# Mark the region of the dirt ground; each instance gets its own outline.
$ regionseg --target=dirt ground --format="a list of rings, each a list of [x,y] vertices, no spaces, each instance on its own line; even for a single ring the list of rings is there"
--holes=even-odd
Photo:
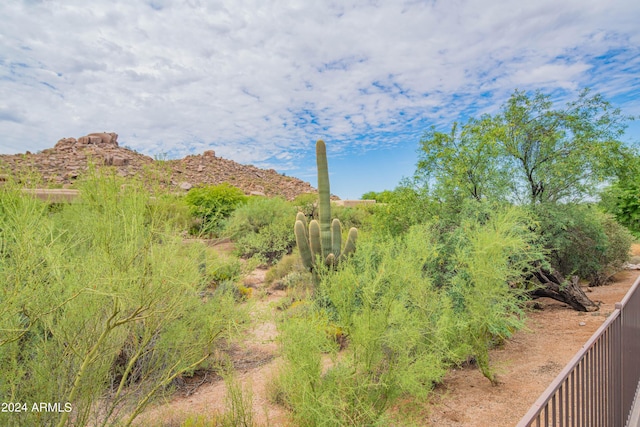
[[[529,311],[526,329],[518,332],[501,347],[491,351],[491,361],[498,373],[499,385],[493,386],[474,366],[452,370],[434,391],[429,404],[415,411],[420,425],[439,427],[485,427],[514,426],[567,363],[586,342],[614,309],[614,305],[622,299],[640,273],[632,270],[618,273],[611,285],[586,289],[590,298],[601,303],[600,310],[592,313],[579,313],[556,301],[548,299],[536,300],[542,308]],[[254,303],[253,314],[256,325],[241,343],[235,346],[230,353],[237,371],[237,379],[247,389],[251,390],[255,414],[254,421],[260,426],[293,426],[285,410],[268,402],[268,383],[278,367],[277,347],[275,341],[277,333],[274,320],[275,303],[286,294],[282,291],[263,290],[263,296]],[[171,401],[149,410],[139,418],[138,425],[179,426],[187,416],[212,416],[225,410],[225,383],[218,379],[203,384],[188,396],[177,394]],[[265,270],[257,270],[245,279],[245,284],[259,290],[263,285]],[[640,255],[640,245],[634,245],[634,255]]]
[[[602,303],[599,311],[591,313],[579,313],[556,301],[544,298],[538,300],[544,309],[529,312],[526,330],[519,331],[501,348],[491,351],[491,361],[498,371],[499,386],[492,386],[476,368],[454,370],[447,375],[442,386],[436,389],[432,401],[432,406],[425,415],[425,426],[454,427],[515,426],[558,374],[602,324],[615,307],[615,302],[620,302],[640,273],[639,271],[624,271],[616,274],[614,284],[590,289],[589,298]]]

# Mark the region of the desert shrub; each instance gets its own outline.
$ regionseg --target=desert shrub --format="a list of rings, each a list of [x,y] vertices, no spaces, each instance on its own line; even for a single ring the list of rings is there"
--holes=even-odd
[[[615,183],[604,190],[601,196],[601,205],[605,211],[613,215],[619,223],[628,228],[636,238],[640,238],[640,180],[635,175],[626,179],[621,180]]]
[[[222,256],[217,254],[213,251],[209,251],[207,254],[205,273],[206,280],[210,286],[216,287],[223,282],[236,282],[243,275],[243,264],[238,258],[231,256]]]
[[[605,283],[612,274],[619,270],[624,262],[628,259],[630,247],[633,238],[627,230],[621,226],[609,215],[601,213],[595,206],[571,204],[563,205],[547,205],[539,206],[535,210],[539,223],[538,229],[542,242],[549,252],[549,260],[552,266],[565,276],[575,275],[589,280],[591,285],[600,285]]]
[[[372,229],[375,233],[397,236],[405,232],[413,225],[427,222],[433,217],[434,205],[435,202],[427,196],[425,189],[410,182],[404,182],[391,192],[385,195],[385,200],[384,204],[377,204],[370,208],[373,212],[373,215],[365,220],[366,227]]]
[[[223,227],[223,221],[230,216],[235,209],[247,201],[247,198],[241,190],[226,183],[223,184],[192,188],[187,194],[184,199],[189,206],[191,215],[197,220],[196,224],[190,230],[192,234],[204,234],[215,235],[220,232]]]
[[[301,273],[306,271],[298,254],[292,254],[294,253],[284,256],[266,272],[265,281],[268,284],[272,284],[275,282],[280,281],[292,273],[301,272]]]
[[[339,219],[344,230],[348,230],[353,227],[361,229],[366,222],[369,215],[371,215],[371,210],[370,206],[362,205],[353,207],[335,206],[332,206],[332,217]]]
[[[296,208],[281,198],[260,198],[252,199],[245,205],[237,209],[230,217],[225,230],[225,234],[232,238],[235,242],[237,253],[244,258],[256,257],[270,265],[278,261],[283,255],[290,253],[295,243],[295,237],[293,231],[293,224],[295,220]]]
[[[306,193],[298,195],[293,201],[293,204],[297,210],[304,213],[308,220],[313,219],[317,219],[318,195],[317,193]]]
[[[363,200],[376,200],[377,203],[388,203],[392,201],[393,196],[393,192],[390,190],[384,190],[380,192],[371,191],[363,194],[361,198]]]
[[[274,395],[279,402],[291,409],[297,422],[302,425],[374,425],[389,423],[387,411],[400,397],[425,398],[433,385],[441,380],[448,367],[470,360],[475,360],[485,376],[494,383],[496,378],[488,359],[488,350],[523,325],[523,292],[530,265],[541,256],[533,245],[534,235],[530,230],[531,221],[522,209],[482,209],[459,220],[459,227],[450,231],[447,240],[437,233],[438,228],[431,224],[416,224],[401,236],[362,236],[355,254],[335,271],[322,271],[313,304],[293,304],[281,326],[281,348],[285,363],[277,378]],[[432,271],[442,263],[446,263],[448,274],[440,274],[440,283],[434,283]],[[441,255],[447,244],[452,248]]]
[[[297,422],[303,425],[372,425],[385,422],[386,410],[403,394],[424,397],[432,384],[440,379],[445,371],[445,331],[451,329],[454,317],[448,316],[451,306],[421,271],[421,261],[433,251],[423,240],[410,242],[396,241],[375,242],[363,240],[352,260],[333,273],[323,274],[314,305],[305,305],[305,310],[295,310],[281,325],[281,346],[285,363],[277,379],[278,399],[292,410]],[[334,357],[343,339],[348,343],[339,358]]]
[[[531,220],[522,209],[512,208],[506,210],[494,212],[483,222],[473,219],[462,220],[459,230],[459,234],[455,244],[455,252],[451,260],[454,271],[447,286],[443,289],[449,294],[454,306],[454,310],[459,317],[463,326],[458,335],[463,343],[469,347],[470,352],[468,356],[475,359],[483,374],[492,382],[496,381],[494,372],[489,362],[489,348],[509,337],[518,329],[522,327],[524,314],[521,308],[527,287],[526,280],[535,262],[539,261],[543,255],[535,243],[536,237],[530,230]]]
[[[232,372],[227,372],[223,376],[226,385],[225,404],[225,409],[223,413],[218,413],[212,416],[196,415],[187,416],[182,422],[178,424],[181,427],[253,427],[257,425],[254,420],[254,411],[252,399],[252,392],[250,388],[239,383],[239,382]]]
[[[153,219],[164,226],[169,226],[178,230],[188,230],[191,224],[192,220],[190,209],[184,198],[173,194],[169,194],[165,192],[159,192],[154,198],[149,200],[147,217],[149,222]]]
[[[174,379],[183,374],[187,375],[206,362],[219,341],[225,338],[242,317],[231,296],[222,292],[205,300],[200,297],[200,272],[194,247],[185,247],[148,207],[150,197],[141,187],[130,182],[125,185],[116,175],[92,175],[80,184],[82,197],[78,203],[65,205],[60,212],[47,213],[45,205],[21,193],[18,188],[7,186],[0,187],[0,285],[3,298],[0,314],[0,394],[9,400],[27,402],[70,402],[73,412],[27,412],[17,418],[12,414],[0,414],[0,425],[26,425],[64,425],[71,419],[75,425],[128,425],[150,401],[171,390]]]

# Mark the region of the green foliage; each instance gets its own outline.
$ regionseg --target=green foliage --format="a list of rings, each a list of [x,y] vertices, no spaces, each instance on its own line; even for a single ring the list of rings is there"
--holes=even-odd
[[[284,256],[280,261],[271,267],[267,272],[265,278],[265,282],[268,284],[273,284],[274,282],[281,281],[290,274],[295,273],[303,273],[305,270],[298,255],[299,254],[290,254]]]
[[[574,200],[590,194],[602,180],[615,175],[617,168],[624,165],[624,152],[622,144],[618,139],[623,133],[628,117],[622,116],[619,109],[615,109],[598,94],[591,96],[586,89],[581,93],[576,101],[571,102],[562,110],[554,110],[549,96],[537,91],[532,98],[518,91],[509,99],[501,115],[496,118],[496,136],[505,154],[519,165],[517,173],[522,181],[516,184],[531,202],[557,202],[563,200]]]
[[[340,221],[341,225],[346,229],[355,228],[360,228],[366,224],[371,213],[370,205],[360,205],[355,207],[333,206],[332,209],[332,216]]]
[[[214,287],[216,287],[225,282],[235,282],[242,276],[243,270],[242,261],[235,257],[218,255],[215,251],[207,251],[205,254],[206,259],[205,270],[205,282]]]
[[[615,216],[616,220],[630,230],[636,238],[640,238],[640,156],[632,154],[627,156],[625,168],[614,183],[606,188],[601,194],[601,199],[600,206],[607,212]]]
[[[163,192],[157,194],[154,198],[149,200],[148,207],[148,217],[167,225],[178,230],[188,230],[191,224],[191,215],[190,208],[183,197]]]
[[[197,225],[191,230],[192,234],[216,234],[220,232],[223,226],[223,221],[230,216],[235,209],[247,201],[247,198],[241,190],[226,183],[223,184],[201,187],[192,188],[186,195],[184,200],[189,206],[191,215],[198,221]]]
[[[254,412],[251,389],[240,384],[237,378],[231,373],[227,372],[223,377],[226,385],[225,404],[225,413],[212,416],[195,415],[189,416],[180,424],[180,427],[254,427],[256,424],[254,420]]]
[[[370,229],[374,232],[386,235],[397,236],[403,234],[413,225],[424,223],[430,220],[434,213],[435,203],[428,195],[424,186],[420,186],[418,182],[405,181],[388,194],[385,203],[381,205],[377,204],[371,207],[373,215],[364,219],[364,228]]]
[[[363,194],[361,198],[363,200],[376,200],[377,203],[389,203],[393,195],[393,192],[389,190],[384,190],[381,192],[377,192],[371,191]]]
[[[449,133],[439,132],[433,127],[425,133],[420,142],[420,156],[416,172],[429,180],[435,180],[437,184],[435,193],[437,197],[443,200],[449,200],[459,197],[471,197],[479,201],[488,197],[494,199],[504,196],[508,183],[508,175],[505,170],[505,166],[500,157],[500,148],[495,139],[491,130],[491,122],[489,118],[485,117],[480,120],[471,119],[459,129],[456,122]]]
[[[471,359],[475,360],[487,378],[495,383],[496,377],[488,358],[488,350],[523,325],[522,294],[530,266],[541,255],[532,244],[534,236],[529,229],[531,222],[521,209],[497,209],[487,207],[473,211],[460,220],[461,227],[451,230],[446,238],[439,235],[437,224],[414,225],[403,236],[363,237],[355,254],[335,271],[325,269],[319,272],[320,281],[315,294],[315,304],[300,305],[303,309],[292,310],[280,326],[282,352],[285,363],[276,381],[276,400],[291,409],[299,425],[385,425],[389,423],[388,409],[401,397],[424,399],[433,385],[441,380],[449,366]],[[435,281],[434,269],[444,268],[450,273]]]
[[[627,118],[599,95],[590,96],[589,91],[583,91],[576,101],[571,102],[563,109],[554,109],[549,95],[537,92],[531,96],[517,90],[504,105],[500,114],[470,120],[458,133],[456,124],[448,134],[431,130],[426,132],[421,142],[421,153],[417,173],[435,180],[435,193],[446,198],[462,195],[480,200],[484,197],[540,203],[576,200],[593,194],[599,183],[614,176],[624,165],[628,153],[618,138],[623,134]]]
[[[542,205],[534,209],[539,221],[538,232],[541,236],[543,244],[549,252],[549,259],[552,266],[565,276],[576,275],[589,280],[592,286],[604,284],[613,274],[621,269],[623,263],[627,261],[630,248],[633,238],[627,230],[616,222],[611,216],[604,214],[597,210],[595,206],[572,204],[564,205]]]
[[[491,214],[484,222],[473,218],[463,220],[457,232],[459,238],[455,245],[455,254],[452,260],[455,273],[450,280],[449,291],[453,299],[458,301],[458,312],[465,320],[466,324],[460,334],[471,349],[471,353],[484,375],[493,382],[497,381],[494,372],[489,363],[489,350],[493,344],[498,343],[511,336],[513,332],[523,326],[523,313],[520,306],[526,287],[524,278],[529,275],[533,262],[539,259],[541,255],[534,245],[535,236],[529,229],[531,222],[520,209],[512,208]]]
[[[13,414],[0,414],[0,425],[65,425],[70,419],[76,425],[128,425],[154,399],[169,391],[176,377],[191,372],[205,362],[220,340],[225,338],[241,318],[230,295],[221,293],[204,300],[200,298],[201,274],[198,267],[196,247],[186,247],[171,232],[173,228],[163,213],[149,207],[149,196],[139,185],[128,181],[126,186],[116,175],[94,174],[80,184],[82,197],[79,202],[65,205],[51,214],[44,204],[24,194],[16,186],[6,185],[0,188],[0,291],[2,302],[0,308],[0,395],[7,401],[36,402],[70,402],[73,409],[71,413],[46,412],[27,412],[18,418]]]
[[[318,193],[305,193],[297,196],[293,201],[293,205],[297,208],[298,212],[302,212],[307,218],[313,219],[317,219]]]
[[[233,239],[238,253],[244,258],[257,257],[262,261],[270,265],[278,261],[283,255],[290,253],[295,243],[295,237],[291,229],[291,218],[295,213],[295,208],[288,202],[280,198],[251,198],[248,203],[238,208],[229,219],[224,233]]]

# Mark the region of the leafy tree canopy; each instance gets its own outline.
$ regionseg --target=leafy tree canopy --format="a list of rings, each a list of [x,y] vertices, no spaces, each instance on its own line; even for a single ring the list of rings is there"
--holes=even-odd
[[[439,132],[433,127],[425,133],[420,143],[419,160],[416,173],[435,182],[434,191],[438,197],[448,199],[452,197],[469,196],[479,200],[486,198],[500,198],[512,201],[536,203],[579,200],[595,193],[599,184],[618,173],[631,151],[619,140],[630,117],[623,115],[599,94],[591,95],[590,90],[584,90],[575,101],[569,102],[564,108],[556,109],[550,96],[539,91],[531,95],[517,90],[503,106],[500,113],[470,120],[461,126],[455,123],[449,133]]]

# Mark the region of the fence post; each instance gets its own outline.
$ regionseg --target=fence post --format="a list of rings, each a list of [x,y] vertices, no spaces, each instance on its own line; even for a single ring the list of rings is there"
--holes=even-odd
[[[620,314],[620,320],[618,323],[618,331],[616,331],[618,337],[615,349],[618,355],[618,369],[616,369],[616,373],[615,384],[618,384],[617,390],[618,396],[614,401],[617,402],[618,409],[616,412],[616,425],[622,425],[623,419],[624,404],[623,400],[624,392],[624,383],[623,364],[624,360],[623,343],[624,339],[623,335],[624,329],[622,311],[624,305],[620,302],[615,302],[615,310],[619,310]]]

